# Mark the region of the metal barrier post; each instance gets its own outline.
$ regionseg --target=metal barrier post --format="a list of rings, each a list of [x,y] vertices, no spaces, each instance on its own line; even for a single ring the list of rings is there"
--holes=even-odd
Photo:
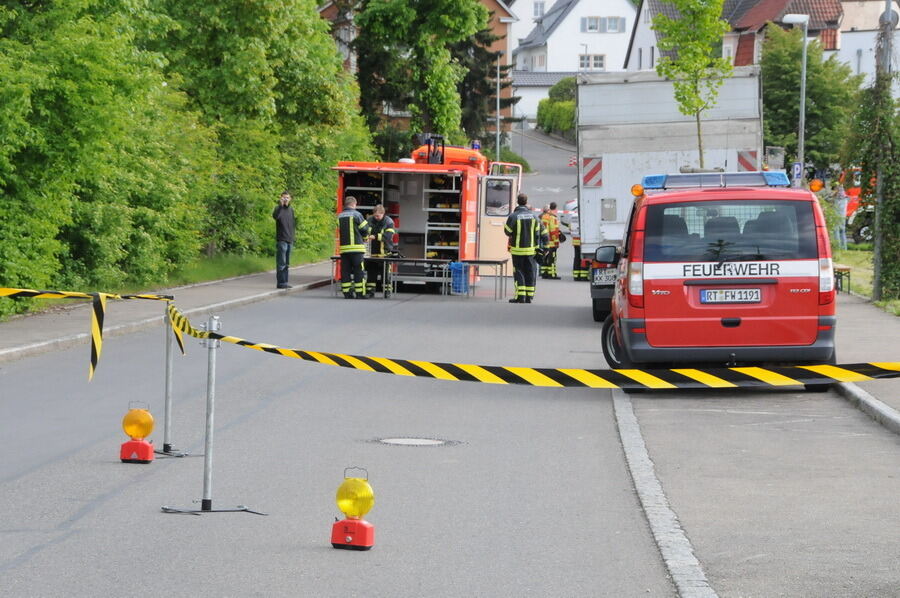
[[[205,339],[208,352],[207,399],[206,421],[203,495],[201,505],[202,511],[212,511],[212,498],[211,494],[214,423],[216,353],[220,343],[215,339]],[[218,316],[211,316],[205,328],[210,332],[217,332],[220,328],[220,322]]]
[[[261,515],[267,514],[255,511],[243,505],[239,505],[232,509],[212,509],[212,469],[214,422],[215,392],[216,353],[221,341],[213,338],[207,338],[200,341],[208,350],[207,397],[204,458],[204,473],[203,492],[200,510],[192,509],[182,509],[165,506],[161,507],[162,511],[168,513],[177,513],[198,514],[216,512],[246,512]],[[201,329],[208,332],[214,333],[219,331],[221,324],[218,316],[210,316],[208,323],[201,325]]]
[[[173,348],[174,340],[174,333],[168,307],[166,304],[164,319],[164,333],[166,338],[165,381],[165,393],[164,434],[163,449],[154,451],[157,454],[172,457],[186,457],[187,453],[173,449],[171,439],[171,431],[174,361],[174,352]]]

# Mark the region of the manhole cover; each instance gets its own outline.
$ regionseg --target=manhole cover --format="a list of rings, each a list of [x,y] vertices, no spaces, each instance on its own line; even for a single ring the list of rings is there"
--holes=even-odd
[[[406,437],[394,437],[379,439],[377,441],[384,444],[406,446],[439,446],[451,444],[456,444],[452,441],[439,439]]]

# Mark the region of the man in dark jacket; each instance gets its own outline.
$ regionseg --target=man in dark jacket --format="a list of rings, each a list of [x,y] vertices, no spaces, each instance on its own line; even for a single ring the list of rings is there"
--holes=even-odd
[[[517,207],[508,218],[504,227],[504,232],[509,238],[509,250],[512,256],[514,275],[515,296],[510,303],[531,303],[534,297],[537,266],[535,260],[535,256],[539,247],[548,242],[548,236],[546,231],[527,205],[528,198],[524,193],[520,193],[517,198]]]
[[[367,218],[367,222],[370,227],[370,233],[368,237],[370,244],[370,256],[383,258],[389,256],[393,250],[393,238],[396,231],[393,219],[386,214],[384,206],[379,204],[374,207],[372,215]],[[374,293],[384,291],[385,297],[390,295],[389,287],[390,283],[389,279],[390,267],[381,262],[373,261],[366,263],[367,295],[373,297]]]
[[[365,242],[370,233],[371,228],[361,213],[356,210],[357,200],[350,195],[344,198],[344,210],[338,215],[339,231],[339,249],[341,260],[341,289],[345,298],[350,299],[354,297],[361,299],[367,298],[366,293],[363,266],[363,261],[366,248]]]
[[[275,208],[272,215],[276,225],[276,284],[278,289],[289,289],[288,279],[291,251],[295,236],[295,217],[293,209],[290,205],[292,197],[288,191],[284,191],[280,196],[279,203]]]

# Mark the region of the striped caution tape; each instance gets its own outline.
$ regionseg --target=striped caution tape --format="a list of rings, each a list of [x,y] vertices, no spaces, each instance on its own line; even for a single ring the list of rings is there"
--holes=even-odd
[[[106,302],[108,298],[124,300],[140,299],[145,300],[157,300],[170,302],[175,298],[171,295],[141,294],[88,293],[67,291],[55,291],[12,288],[0,288],[0,297],[15,298],[68,298],[91,299],[92,303],[91,338],[91,356],[89,374],[89,380],[91,380],[98,364],[102,349],[103,326],[105,317]],[[176,333],[182,352],[184,352],[184,347],[180,335]]]
[[[406,360],[289,349],[197,329],[170,303],[168,308],[173,328],[196,338],[219,340],[252,349],[317,363],[354,369],[405,376],[496,384],[513,384],[552,388],[692,389],[709,388],[750,388],[794,386],[840,382],[853,382],[900,376],[900,362],[895,362],[773,367],[744,367],[700,369],[687,368],[651,370],[627,369],[604,370],[596,369],[561,369],[491,366]]]

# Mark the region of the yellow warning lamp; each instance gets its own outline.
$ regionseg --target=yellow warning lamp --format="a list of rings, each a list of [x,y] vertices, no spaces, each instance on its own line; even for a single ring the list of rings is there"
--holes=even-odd
[[[154,426],[154,419],[147,409],[136,408],[132,408],[125,415],[122,422],[123,432],[134,440],[141,440],[146,438],[152,433]]]
[[[338,489],[336,495],[336,503],[340,511],[349,519],[361,519],[365,514],[369,512],[374,504],[374,492],[366,479],[350,477],[345,479]]]
[[[640,184],[634,184],[631,188],[631,192],[633,196],[638,197],[642,196],[644,193],[644,189],[642,185]]]
[[[824,182],[819,179],[813,179],[809,184],[809,190],[815,193],[821,191],[824,187]]]
[[[336,495],[336,504],[346,518],[335,522],[332,528],[331,544],[334,548],[356,550],[369,550],[374,544],[374,526],[361,518],[374,506],[374,492],[368,481],[368,473],[364,468],[353,467],[345,469],[344,474],[345,478],[337,490]],[[347,477],[347,471],[354,469],[365,472],[366,478],[352,477]]]
[[[144,464],[152,462],[154,458],[154,449],[152,443],[145,439],[152,433],[154,426],[154,420],[148,409],[148,404],[146,408],[131,407],[122,420],[122,427],[125,434],[129,436],[130,440],[122,444],[120,451],[120,461],[127,463],[140,463]]]

